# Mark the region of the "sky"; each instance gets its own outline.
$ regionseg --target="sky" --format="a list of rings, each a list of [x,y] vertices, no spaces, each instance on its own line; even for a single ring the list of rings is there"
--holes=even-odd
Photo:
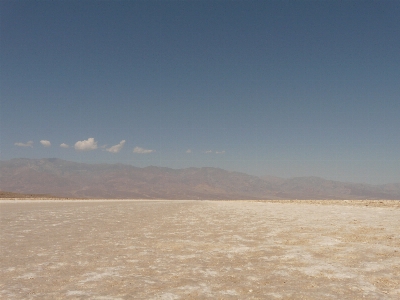
[[[1,0],[0,9],[0,159],[25,158],[56,158],[87,163],[122,163],[142,167],[153,165],[174,168],[199,167],[216,167],[260,176],[271,175],[286,178],[301,176],[318,176],[326,179],[376,184],[400,182],[400,1],[122,1],[15,1]]]

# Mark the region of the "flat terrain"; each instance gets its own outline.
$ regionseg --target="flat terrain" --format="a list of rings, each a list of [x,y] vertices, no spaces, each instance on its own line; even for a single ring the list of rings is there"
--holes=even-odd
[[[312,202],[198,201],[34,201],[4,201],[0,202],[0,299],[400,299],[400,216],[399,201],[386,202]]]
[[[41,194],[26,194],[18,193],[3,191],[0,190],[0,199],[44,199],[61,199],[61,197],[51,196],[53,195]]]

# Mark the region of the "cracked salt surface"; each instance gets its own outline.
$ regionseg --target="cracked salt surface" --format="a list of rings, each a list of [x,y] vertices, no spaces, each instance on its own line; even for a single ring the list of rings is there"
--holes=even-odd
[[[87,296],[90,294],[85,293],[87,292],[79,291],[69,291],[65,294],[68,296]]]
[[[234,201],[82,201],[17,202],[0,202],[0,299],[240,299],[358,299],[400,299],[400,264],[400,209],[373,207],[354,207],[350,206]]]

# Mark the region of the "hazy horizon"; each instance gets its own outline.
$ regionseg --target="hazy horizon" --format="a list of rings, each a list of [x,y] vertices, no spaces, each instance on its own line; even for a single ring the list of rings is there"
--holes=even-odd
[[[270,175],[285,178],[304,176],[315,176],[331,180],[376,184],[400,182],[400,2],[392,1],[120,1],[62,1],[0,1],[0,66],[0,161],[15,158],[54,158],[87,163],[122,163],[140,167],[152,165],[177,169],[191,167],[214,167],[260,176]]]
[[[255,176],[266,179],[271,178],[282,179],[287,180],[285,179],[304,178],[319,178],[324,180],[341,182],[345,183],[356,184],[369,184],[376,185],[395,184],[399,184],[400,182],[392,182],[376,183],[376,184],[364,182],[342,181],[324,177],[320,176],[311,175],[307,176],[295,176],[287,177],[277,176],[273,174],[257,175],[235,170],[231,170],[225,169],[218,167],[212,167],[204,166],[196,167],[192,166],[179,168],[161,166],[153,165],[149,165],[141,167],[133,164],[117,162],[84,162],[68,160],[63,160],[65,161],[75,163],[82,163],[92,165],[98,165],[96,164],[105,165],[123,165],[141,169],[146,168],[165,168],[178,171],[179,170],[189,169],[194,168],[198,169],[207,168],[214,169],[212,168],[219,169],[224,171],[233,172],[238,172],[247,175]],[[61,159],[56,157],[44,157],[40,158],[35,158],[34,160],[50,160]],[[0,160],[0,162],[10,162],[13,160],[26,160],[31,158],[25,158],[19,157],[21,158],[13,158],[9,160]]]

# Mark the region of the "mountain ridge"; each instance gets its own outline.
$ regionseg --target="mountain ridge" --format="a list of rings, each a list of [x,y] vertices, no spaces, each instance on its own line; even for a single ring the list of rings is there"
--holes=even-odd
[[[392,183],[381,185],[376,185],[335,181],[313,176],[305,177],[295,177],[287,179],[271,176],[259,177],[239,172],[225,170],[211,167],[176,169],[164,167],[151,166],[142,168],[124,164],[91,164],[68,161],[56,158],[31,159],[23,158],[17,158],[6,161],[0,161],[0,190],[19,193],[50,194],[63,197],[107,198],[173,199],[288,199],[400,199],[400,183]]]

